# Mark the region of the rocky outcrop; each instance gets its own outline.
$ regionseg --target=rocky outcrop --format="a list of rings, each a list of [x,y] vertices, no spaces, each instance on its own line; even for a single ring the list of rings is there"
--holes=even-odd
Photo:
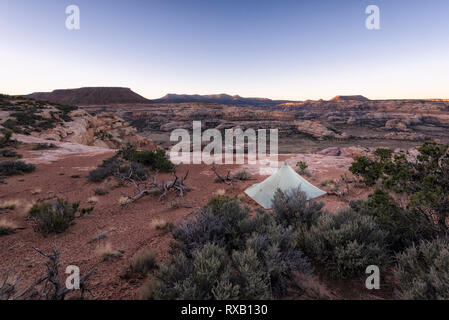
[[[348,137],[347,135],[343,135],[335,133],[335,132],[330,130],[326,127],[318,122],[314,121],[306,120],[304,121],[295,121],[295,123],[296,127],[299,132],[308,134],[317,139],[324,140],[322,139],[331,138],[339,138],[344,139]]]
[[[116,87],[83,87],[85,88],[71,89],[61,89],[50,92],[36,92],[24,97],[40,100],[47,101],[54,103],[73,105],[79,106],[86,105],[114,104],[129,103],[149,103],[150,101],[134,92],[128,88]]]
[[[106,109],[120,115],[133,126],[144,132],[169,132],[177,128],[190,129],[194,120],[201,121],[203,129],[216,128],[221,130],[237,127],[259,129],[279,129],[279,135],[308,135],[316,139],[370,139],[420,141],[428,139],[440,139],[444,142],[449,141],[449,102],[441,100],[370,100],[341,97],[332,101],[325,101],[321,100],[279,104],[275,106],[263,107],[237,107],[208,102],[164,103],[145,104],[137,105],[107,106],[87,107],[95,111]]]
[[[64,123],[52,129],[42,132],[33,132],[32,135],[36,137],[48,139],[56,141],[77,143],[84,145],[115,149],[129,143],[142,148],[154,149],[157,146],[150,140],[138,135],[136,129],[132,127],[122,119],[113,113],[103,113],[93,116],[81,108],[69,114],[73,121]]]

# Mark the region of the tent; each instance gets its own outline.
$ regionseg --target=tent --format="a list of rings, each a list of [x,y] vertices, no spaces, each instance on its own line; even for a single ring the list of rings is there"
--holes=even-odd
[[[316,187],[307,181],[298,174],[285,162],[278,171],[260,183],[252,185],[252,186],[245,190],[245,193],[259,204],[266,209],[272,208],[272,200],[276,191],[278,188],[285,192],[287,190],[300,188],[306,195],[309,200],[326,194],[326,192]]]

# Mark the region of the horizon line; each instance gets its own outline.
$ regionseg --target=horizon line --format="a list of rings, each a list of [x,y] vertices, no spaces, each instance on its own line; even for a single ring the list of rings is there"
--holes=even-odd
[[[432,97],[410,98],[404,97],[374,98],[370,98],[365,95],[361,94],[337,94],[328,99],[324,98],[311,98],[303,99],[275,98],[270,98],[262,96],[243,96],[239,94],[231,94],[223,92],[215,93],[179,93],[167,92],[166,94],[156,98],[149,98],[137,92],[130,87],[122,86],[80,86],[82,87],[62,88],[54,89],[50,91],[34,91],[30,93],[20,94],[0,93],[12,96],[25,96],[37,93],[51,93],[55,91],[62,90],[74,90],[86,88],[115,88],[128,89],[146,99],[152,101],[161,99],[168,95],[187,96],[211,96],[226,95],[232,97],[239,97],[245,99],[265,99],[273,101],[299,102],[314,101],[330,101],[338,97],[359,96],[363,97],[371,101],[401,100],[425,100],[430,101],[434,100],[449,101],[449,97]]]

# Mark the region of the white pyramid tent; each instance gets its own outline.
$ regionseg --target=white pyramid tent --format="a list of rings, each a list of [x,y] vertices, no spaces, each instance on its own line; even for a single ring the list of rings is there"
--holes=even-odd
[[[244,192],[259,204],[266,209],[272,208],[272,200],[276,191],[278,188],[285,192],[287,190],[300,188],[306,195],[309,200],[320,196],[326,194],[326,192],[316,187],[307,181],[298,174],[285,162],[279,170],[269,177],[260,183],[253,185],[244,191]]]

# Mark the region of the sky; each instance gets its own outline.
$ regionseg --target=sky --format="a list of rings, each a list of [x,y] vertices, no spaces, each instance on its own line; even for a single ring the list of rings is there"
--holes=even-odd
[[[405,98],[449,98],[449,0],[328,0],[303,1],[295,0],[113,0],[0,0],[0,93],[23,94],[39,91],[90,86],[115,86],[128,87],[147,98],[158,98],[168,93],[189,94],[213,94],[224,93],[249,97],[298,100],[315,99],[329,99],[336,95],[360,94],[372,99]],[[380,10],[380,30],[368,30],[364,24],[368,15],[364,12],[368,5],[377,5]],[[70,5],[77,5],[80,10],[80,30],[66,29],[66,8]]]

